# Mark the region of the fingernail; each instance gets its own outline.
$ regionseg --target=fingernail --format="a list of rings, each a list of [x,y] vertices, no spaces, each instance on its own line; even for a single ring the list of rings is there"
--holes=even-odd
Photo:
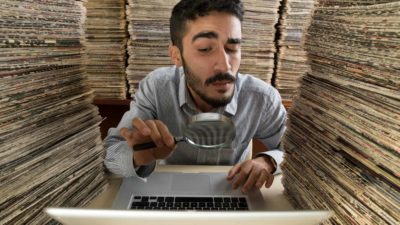
[[[173,146],[175,144],[173,139],[171,138],[169,139],[168,140],[168,145]]]

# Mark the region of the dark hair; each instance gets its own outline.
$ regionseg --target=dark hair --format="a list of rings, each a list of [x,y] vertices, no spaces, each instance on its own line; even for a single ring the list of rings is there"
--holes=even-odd
[[[195,20],[199,17],[207,16],[211,11],[224,12],[229,13],[235,16],[241,21],[243,21],[244,9],[241,0],[181,0],[173,9],[170,20],[170,32],[172,44],[177,46],[181,51],[183,50],[182,45],[182,39],[185,33],[186,29],[186,24],[188,20]]]

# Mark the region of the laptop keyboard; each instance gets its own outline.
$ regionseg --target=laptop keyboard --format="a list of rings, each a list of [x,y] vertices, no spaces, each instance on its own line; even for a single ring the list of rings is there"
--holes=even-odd
[[[207,211],[226,211],[249,210],[247,202],[245,197],[204,197],[182,196],[133,196],[130,209],[149,210],[184,210]]]

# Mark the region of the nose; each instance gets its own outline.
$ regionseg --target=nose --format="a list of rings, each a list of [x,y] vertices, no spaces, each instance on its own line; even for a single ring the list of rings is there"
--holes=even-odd
[[[216,55],[216,61],[214,69],[215,69],[215,73],[226,73],[231,71],[232,67],[231,66],[229,53],[228,55],[226,51],[224,48],[221,48]]]

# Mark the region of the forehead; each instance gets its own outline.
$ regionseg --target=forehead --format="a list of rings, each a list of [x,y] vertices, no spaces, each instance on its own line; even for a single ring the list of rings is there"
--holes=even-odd
[[[197,18],[196,20],[186,22],[186,30],[185,34],[183,38],[186,39],[190,39],[197,34],[201,32],[216,32],[220,38],[228,39],[226,38],[241,38],[242,33],[241,32],[241,23],[239,19],[235,16],[231,14],[222,12],[211,12],[209,15]]]

